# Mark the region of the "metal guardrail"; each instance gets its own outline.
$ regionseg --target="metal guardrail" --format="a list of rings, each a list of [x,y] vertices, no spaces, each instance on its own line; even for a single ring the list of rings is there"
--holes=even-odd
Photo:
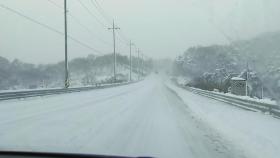
[[[259,111],[264,113],[268,113],[278,118],[280,118],[280,106],[273,104],[264,103],[252,100],[243,99],[241,98],[227,95],[204,90],[194,88],[180,85],[183,88],[194,93],[207,97],[213,99],[227,103],[244,109],[254,111]]]
[[[68,88],[49,89],[35,90],[18,91],[14,92],[4,92],[0,93],[0,101],[16,99],[20,99],[25,98],[43,96],[59,94],[86,91],[98,89],[102,89],[107,88],[114,87],[131,84],[136,82],[124,82],[124,83],[106,84],[98,84],[94,86],[86,87]]]

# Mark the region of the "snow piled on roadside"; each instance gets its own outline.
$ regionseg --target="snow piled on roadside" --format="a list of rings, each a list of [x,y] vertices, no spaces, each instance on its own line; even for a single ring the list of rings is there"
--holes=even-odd
[[[276,101],[274,101],[269,98],[260,99],[256,98],[252,98],[248,96],[239,96],[229,93],[225,93],[225,94],[217,92],[213,92],[215,93],[219,93],[220,94],[229,96],[238,98],[251,101],[255,101],[256,102],[268,104],[277,105]]]
[[[198,118],[204,121],[223,135],[227,139],[235,145],[240,146],[249,157],[260,158],[278,158],[280,154],[280,120],[272,117],[272,116],[254,112],[248,111],[214,100],[201,96],[195,94],[178,87],[169,82],[165,84],[177,93],[177,94],[193,112]]]
[[[190,82],[190,79],[183,76],[178,76],[180,77],[173,77],[173,79],[175,79],[177,83],[181,85],[185,85]]]
[[[208,91],[192,87],[190,88],[195,89],[203,91],[215,93],[221,95],[228,96],[241,99],[245,100],[252,101],[260,103],[268,104],[277,105],[276,101],[272,100],[269,98],[260,99],[256,98],[252,98],[248,96],[240,96],[229,93],[225,93],[213,91]]]

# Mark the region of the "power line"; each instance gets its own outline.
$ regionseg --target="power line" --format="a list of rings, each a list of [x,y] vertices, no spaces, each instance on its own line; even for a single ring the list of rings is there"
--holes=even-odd
[[[124,31],[120,30],[117,35],[118,35],[119,38],[121,42],[124,42],[122,43],[126,46],[129,45],[129,41],[131,40],[128,40],[128,37],[127,39],[123,32]]]
[[[112,44],[108,42],[99,37],[90,29],[85,25],[82,23],[81,23],[79,19],[70,12],[68,12],[69,17],[71,17],[76,23],[77,24],[81,26],[83,28],[88,32],[93,35],[94,39],[95,38],[104,44],[109,45],[110,45]],[[57,7],[57,8],[64,9],[63,7],[59,6],[60,5],[51,0],[46,0],[48,1]]]
[[[61,35],[64,35],[64,33],[50,26],[40,22],[25,15],[17,11],[6,6],[2,4],[1,3],[0,7],[14,13],[15,14],[16,14],[28,20],[41,26],[47,29],[57,33]]]
[[[30,21],[47,29],[60,35],[64,36],[65,34],[62,32],[46,24],[40,22],[32,18],[27,16],[20,12],[13,9],[2,4],[0,4],[0,7],[7,10],[8,11],[9,11]],[[102,52],[92,47],[87,44],[86,44],[79,40],[69,35],[67,36],[73,41],[81,45],[98,53],[103,54]]]
[[[100,14],[105,20],[106,21],[111,25],[111,20],[107,20],[111,18],[107,18],[109,17],[101,6],[97,0],[91,0],[92,5],[97,9]],[[125,46],[129,44],[129,42],[128,38],[125,37],[122,31],[121,31],[118,33],[116,34],[121,38],[119,38],[123,43],[124,41],[124,44]]]
[[[125,41],[128,43],[129,43],[128,37],[127,39],[122,30],[121,30],[119,34],[120,34],[120,35],[124,40]]]
[[[124,46],[127,47],[125,46],[129,45],[129,41],[131,40],[127,40],[123,35],[122,36],[120,32],[122,32],[121,29],[119,33],[118,31],[116,35],[118,36],[116,36],[119,40],[123,47]]]
[[[95,19],[96,19],[97,22],[101,25],[106,28],[107,26],[98,19],[89,9],[81,0],[78,0],[78,1],[83,8]]]
[[[107,21],[111,26],[111,20],[107,20],[112,18],[107,18],[109,17],[101,6],[99,2],[96,0],[90,0],[92,4],[98,11],[105,21]],[[129,38],[126,38],[122,30],[119,31],[121,32],[117,32],[117,34],[116,34],[118,39],[120,40],[121,44],[123,44],[123,46],[125,46],[129,45],[129,41],[131,41],[127,39]]]
[[[78,17],[77,19],[74,15],[73,17],[73,14],[69,14],[69,15],[72,19],[76,21],[76,23],[82,27],[86,30],[93,35],[93,37],[97,39],[104,44],[109,45],[110,45],[112,44],[108,42],[99,37],[90,29],[85,25],[81,23],[78,19]]]
[[[126,47],[129,43],[129,41],[124,39],[119,33],[117,33],[118,37],[117,35],[118,39],[122,42],[122,45],[123,43]]]
[[[97,36],[96,35],[94,32],[85,25],[81,23],[79,19],[69,12],[68,14],[72,19],[76,21],[76,23],[82,27],[87,31],[89,32],[101,42],[107,45],[111,45],[112,44],[108,42]],[[91,4],[95,7],[98,12],[102,17],[105,21],[109,23],[109,25],[111,25],[110,19],[108,15],[101,6],[97,0],[90,0]],[[129,43],[129,41],[126,37],[122,31],[118,32],[117,32],[116,36],[119,40],[121,42],[122,46],[127,46]],[[102,26],[105,26],[102,22],[98,20],[98,19],[89,9],[81,0],[78,0],[78,1],[83,8],[87,10],[87,12],[93,16]],[[61,8],[58,4],[51,0],[47,0],[50,2],[56,6],[56,7]]]
[[[100,14],[105,20],[105,22],[106,20],[108,24],[111,24],[111,20],[109,20],[114,18],[109,18],[109,17],[101,6],[98,2],[97,0],[91,0],[92,5],[97,9]]]
[[[69,40],[70,38],[73,42],[74,41],[79,44],[83,46],[96,52],[96,53],[103,54],[105,53],[103,52],[98,50],[92,47],[87,44],[86,44],[79,40],[69,35],[68,34]]]
[[[56,6],[58,8],[63,9],[65,8],[61,6],[55,2],[51,0],[46,0]]]

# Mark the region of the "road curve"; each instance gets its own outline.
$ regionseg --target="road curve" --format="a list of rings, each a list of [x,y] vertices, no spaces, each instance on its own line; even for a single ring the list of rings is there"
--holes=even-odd
[[[194,117],[188,108],[177,95],[165,86],[163,81],[158,76],[152,76],[141,82],[114,88],[54,96],[34,98],[17,101],[0,102],[0,150],[16,150],[83,153],[102,154],[132,156],[148,156],[177,158],[196,157],[200,158],[211,157],[220,158],[227,157],[244,157],[239,152],[210,127],[205,124]]]

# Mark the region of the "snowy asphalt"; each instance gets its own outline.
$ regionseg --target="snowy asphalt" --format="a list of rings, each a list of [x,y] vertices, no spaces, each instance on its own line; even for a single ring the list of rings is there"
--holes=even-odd
[[[188,107],[173,91],[166,87],[164,83],[159,77],[154,75],[141,82],[120,87],[76,93],[26,99],[25,100],[0,102],[0,150],[13,150],[36,151],[84,153],[117,155],[128,156],[149,156],[175,158],[198,157],[198,158],[213,157],[217,158],[232,157],[244,157],[237,148],[233,146],[225,140],[214,130],[205,123],[194,117]]]

